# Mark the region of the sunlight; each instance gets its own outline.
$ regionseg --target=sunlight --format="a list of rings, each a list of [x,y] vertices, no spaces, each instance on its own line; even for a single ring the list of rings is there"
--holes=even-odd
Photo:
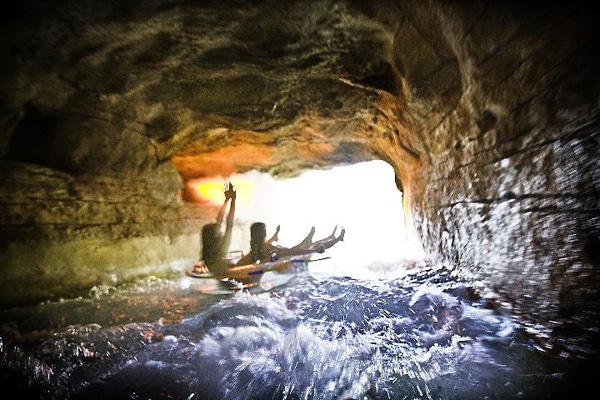
[[[236,190],[237,205],[245,205],[249,204],[250,200],[254,195],[254,185],[251,180],[240,177],[232,177],[228,180],[202,179],[189,180],[188,186],[194,193],[193,197],[199,201],[207,201],[215,205],[221,206],[225,198],[224,193],[225,186],[227,182],[231,181]]]
[[[394,171],[390,165],[382,161],[372,161],[324,171],[312,170],[294,179],[278,180],[269,175],[254,171],[229,177],[237,189],[238,206],[236,212],[236,224],[231,250],[249,250],[249,230],[252,223],[258,221],[266,222],[269,236],[281,225],[278,245],[292,246],[304,238],[313,225],[316,229],[315,240],[328,236],[337,225],[337,235],[342,227],[346,229],[345,239],[323,254],[332,258],[311,264],[311,270],[317,274],[362,277],[376,277],[389,274],[391,269],[407,260],[423,258],[423,251],[419,243],[410,242],[407,238],[402,205],[402,193],[396,189]],[[222,192],[224,181],[214,183],[220,193],[219,205],[224,198]]]
[[[196,191],[198,195],[209,201],[215,204],[221,204],[224,198],[223,189],[224,185],[218,182],[214,181],[207,181],[203,182],[200,182],[193,185],[192,186]]]

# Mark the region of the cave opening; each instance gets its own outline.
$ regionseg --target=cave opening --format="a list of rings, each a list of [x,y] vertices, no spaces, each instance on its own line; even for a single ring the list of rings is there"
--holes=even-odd
[[[301,240],[314,225],[316,229],[315,238],[327,237],[335,228],[338,234],[342,228],[346,231],[344,241],[327,250],[325,259],[312,265],[314,275],[349,276],[355,278],[390,278],[404,271],[411,261],[421,261],[424,257],[423,247],[411,232],[412,227],[407,225],[401,192],[396,185],[395,173],[391,165],[379,159],[325,170],[309,170],[294,178],[277,178],[267,173],[254,170],[225,177],[217,176],[189,180],[185,186],[192,200],[206,206],[218,207],[224,200],[223,185],[230,180],[237,189],[237,204],[234,231],[230,250],[239,250],[248,253],[250,225],[257,221],[265,222],[271,234],[280,224],[279,245],[292,246]]]

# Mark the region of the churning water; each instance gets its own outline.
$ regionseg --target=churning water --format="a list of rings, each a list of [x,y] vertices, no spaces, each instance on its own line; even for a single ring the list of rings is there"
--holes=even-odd
[[[518,399],[557,398],[595,393],[597,369],[585,369],[567,355],[556,356],[546,351],[540,340],[542,333],[516,323],[509,309],[454,277],[449,269],[424,267],[390,280],[360,280],[340,277],[319,279],[306,275],[295,277],[285,284],[262,293],[207,294],[175,281],[149,281],[127,288],[95,288],[90,297],[45,304],[1,313],[2,323],[0,374],[3,393],[17,393],[16,398],[62,399],[459,399]]]

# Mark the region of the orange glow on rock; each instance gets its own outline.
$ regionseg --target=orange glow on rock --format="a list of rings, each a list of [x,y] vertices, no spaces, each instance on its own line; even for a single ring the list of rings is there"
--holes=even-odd
[[[220,149],[212,152],[208,152],[200,149],[196,152],[182,153],[174,156],[172,160],[180,175],[185,179],[194,179],[201,176],[207,177],[228,176],[233,174],[241,170],[246,170],[250,167],[255,168],[255,167],[268,166],[273,164],[273,149],[266,145],[262,144],[243,144]]]

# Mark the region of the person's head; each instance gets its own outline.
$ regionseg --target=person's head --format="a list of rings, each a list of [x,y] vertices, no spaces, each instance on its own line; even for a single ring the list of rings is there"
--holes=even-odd
[[[250,231],[251,235],[250,244],[251,249],[250,252],[254,261],[258,260],[261,258],[264,245],[266,241],[266,225],[261,222],[256,222],[251,225]]]
[[[262,243],[266,242],[266,227],[265,223],[261,222],[256,222],[251,225],[250,231],[251,233],[251,242]]]
[[[216,261],[224,255],[220,254],[220,241],[221,237],[220,228],[217,223],[210,223],[203,226],[202,231],[202,259],[208,264],[212,262]]]

